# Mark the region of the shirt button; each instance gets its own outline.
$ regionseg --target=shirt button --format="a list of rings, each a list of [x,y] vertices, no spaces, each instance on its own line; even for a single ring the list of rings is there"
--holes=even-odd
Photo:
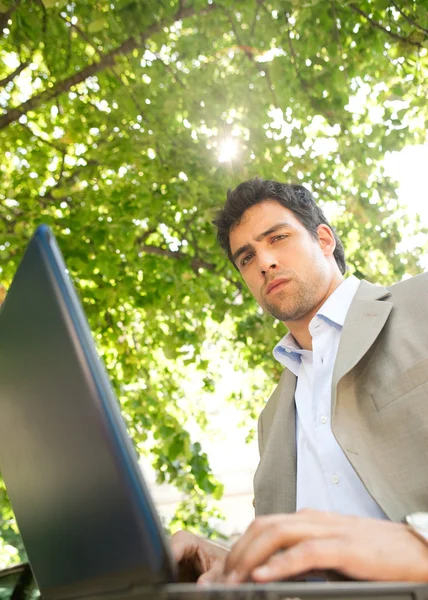
[[[338,484],[339,482],[339,477],[336,473],[334,476],[333,474],[332,481],[333,483]]]
[[[324,357],[321,357],[321,363],[324,364]]]
[[[320,420],[322,424],[326,424],[328,419],[327,418],[326,416],[322,416],[320,419]]]

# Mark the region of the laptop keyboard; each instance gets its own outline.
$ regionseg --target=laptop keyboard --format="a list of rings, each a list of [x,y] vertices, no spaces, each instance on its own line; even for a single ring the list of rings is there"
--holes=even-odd
[[[348,600],[399,600],[428,600],[428,585],[357,582],[335,583],[277,583],[265,585],[245,584],[238,586],[215,586],[205,587],[188,584],[171,584],[145,591],[142,595],[138,594],[139,599],[162,600],[221,600],[315,600],[327,599]]]

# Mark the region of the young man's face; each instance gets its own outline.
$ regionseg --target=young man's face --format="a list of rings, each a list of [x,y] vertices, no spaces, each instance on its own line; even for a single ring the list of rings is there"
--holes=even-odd
[[[318,227],[319,240],[315,239],[300,222],[293,213],[274,200],[266,200],[252,207],[245,212],[241,221],[231,232],[229,237],[232,255],[236,264],[251,292],[259,304],[274,317],[284,322],[301,319],[317,310],[329,294],[332,277],[331,259],[335,245],[333,234],[327,226],[322,225]]]

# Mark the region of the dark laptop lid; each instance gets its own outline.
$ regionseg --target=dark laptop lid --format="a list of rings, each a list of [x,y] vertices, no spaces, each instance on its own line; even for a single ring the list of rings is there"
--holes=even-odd
[[[0,313],[0,466],[35,577],[44,598],[68,597],[130,586],[174,580],[174,566],[160,523],[146,487],[105,369],[97,354],[86,319],[51,231],[44,225],[37,230],[26,251]]]

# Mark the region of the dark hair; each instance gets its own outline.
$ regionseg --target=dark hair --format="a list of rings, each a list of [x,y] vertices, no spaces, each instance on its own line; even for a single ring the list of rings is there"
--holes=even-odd
[[[321,224],[325,224],[331,228],[336,242],[334,253],[335,260],[342,274],[346,272],[346,262],[342,243],[332,226],[328,223],[322,210],[317,206],[311,192],[301,185],[293,184],[287,184],[259,178],[255,178],[239,184],[234,190],[227,191],[227,198],[223,209],[218,212],[213,222],[217,229],[217,239],[220,245],[227,254],[231,262],[235,265],[231,252],[229,237],[231,230],[240,223],[245,212],[251,207],[266,200],[275,200],[283,206],[293,212],[296,217],[314,238],[318,239],[317,227]]]

